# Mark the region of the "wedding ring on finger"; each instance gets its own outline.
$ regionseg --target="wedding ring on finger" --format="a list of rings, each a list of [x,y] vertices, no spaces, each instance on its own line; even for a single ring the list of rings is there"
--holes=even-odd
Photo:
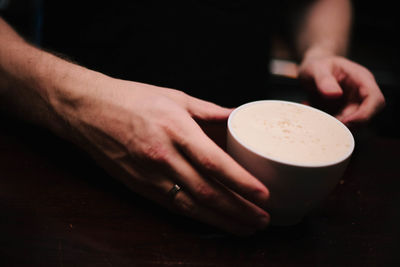
[[[172,188],[168,191],[168,196],[171,197],[169,198],[173,200],[178,193],[178,192],[182,190],[182,189],[179,185],[175,184],[174,184]]]

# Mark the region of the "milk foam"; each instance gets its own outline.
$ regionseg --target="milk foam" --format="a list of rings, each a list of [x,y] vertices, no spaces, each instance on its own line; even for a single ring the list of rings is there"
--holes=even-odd
[[[241,142],[255,151],[267,157],[278,160],[295,164],[312,165],[319,165],[332,163],[344,158],[354,146],[354,141],[348,129],[337,120],[330,116],[322,112],[300,105],[276,101],[260,101],[249,105],[245,106],[235,112],[230,120],[230,127],[234,134]]]

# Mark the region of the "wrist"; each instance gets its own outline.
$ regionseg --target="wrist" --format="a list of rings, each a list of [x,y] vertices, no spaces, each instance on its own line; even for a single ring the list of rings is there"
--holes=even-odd
[[[310,47],[303,53],[302,62],[312,59],[327,57],[335,56],[337,55],[334,51],[333,49],[326,45],[315,45]]]
[[[38,90],[40,95],[54,112],[66,119],[68,119],[68,115],[77,112],[90,102],[90,96],[93,96],[95,92],[100,90],[100,85],[104,84],[110,78],[102,74],[85,68],[58,58],[55,58],[51,65],[43,66],[43,72],[45,75],[41,76],[40,81],[41,86]]]
[[[54,132],[68,139],[74,139],[74,125],[79,118],[91,103],[92,99],[101,88],[101,86],[107,83],[111,78],[107,76],[72,63],[44,51],[31,47],[32,51],[26,51],[32,55],[30,61],[31,66],[18,74],[19,84],[23,84],[21,92],[24,97],[30,95],[32,101],[26,109],[30,111],[31,120],[48,128]]]
[[[306,61],[312,59],[324,58],[326,57],[345,56],[346,54],[347,49],[344,44],[340,45],[336,42],[327,40],[325,40],[309,46],[307,49],[305,49],[302,55],[302,61]]]

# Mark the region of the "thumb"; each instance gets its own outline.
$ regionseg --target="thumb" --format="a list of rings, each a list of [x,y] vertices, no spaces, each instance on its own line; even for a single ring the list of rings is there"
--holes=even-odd
[[[332,74],[328,73],[324,73],[315,77],[315,81],[317,88],[317,89],[322,96],[329,98],[338,98],[338,97],[342,96],[343,92],[339,84]]]
[[[197,119],[208,120],[215,120],[213,121],[225,120],[229,117],[230,113],[234,110],[232,108],[228,108],[222,107],[213,103],[196,98],[192,97],[190,97],[187,107],[188,112],[195,118]]]

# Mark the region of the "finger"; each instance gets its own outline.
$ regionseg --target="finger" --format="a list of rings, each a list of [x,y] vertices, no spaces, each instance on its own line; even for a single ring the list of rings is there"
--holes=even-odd
[[[355,111],[351,113],[344,116],[341,120],[344,124],[353,123],[362,124],[368,122],[379,110],[381,105],[377,104],[376,98],[373,95],[369,95],[363,99],[361,103]]]
[[[383,108],[385,104],[385,100],[383,95],[378,86],[373,76],[368,70],[353,62],[348,62],[342,65],[343,71],[347,72],[347,78],[344,82],[351,88],[357,88],[361,103],[356,111],[344,117],[343,121],[347,123],[349,122],[362,123],[366,122],[371,118],[379,111]]]
[[[254,233],[256,229],[239,223],[231,218],[224,216],[223,214],[205,206],[199,203],[183,188],[176,195],[171,198],[171,196],[167,196],[168,199],[164,198],[164,200],[161,204],[172,210],[181,214],[205,223],[216,227],[230,233],[241,236],[246,236]],[[165,187],[166,196],[168,192],[173,185],[171,182],[168,187]]]
[[[346,64],[341,64],[342,72],[345,73],[346,78],[342,81],[346,86],[350,88],[356,89],[359,95],[362,100],[368,97],[372,97],[368,100],[376,104],[370,106],[375,107],[374,109],[378,110],[382,108],[385,104],[385,100],[383,95],[372,73],[367,69],[356,63],[350,61],[346,61]]]
[[[359,103],[352,102],[352,103],[347,104],[342,110],[340,113],[335,116],[337,119],[343,122],[344,118],[355,112],[359,107]]]
[[[188,100],[187,109],[191,116],[195,118],[195,119],[210,120],[225,120],[229,117],[230,113],[234,110],[232,108],[228,108],[222,107],[213,103],[196,98],[189,96],[188,95]]]
[[[314,78],[317,89],[320,93],[323,96],[329,98],[337,98],[341,96],[342,96],[343,92],[341,87],[336,79],[330,71],[325,69],[320,69],[315,72],[315,74]]]
[[[230,189],[234,191],[246,199],[256,204],[261,207],[265,207],[269,196],[269,191],[261,182],[241,166],[219,147],[206,135],[194,121],[191,122],[192,126],[190,131],[186,133],[180,132],[180,135],[175,138],[175,141],[177,145],[188,158],[196,165],[200,172],[216,179]]]
[[[252,203],[235,194],[225,187],[215,181],[211,178],[207,178],[199,172],[177,151],[173,161],[171,161],[171,167],[175,170],[174,179],[188,191],[196,200],[201,205],[209,208],[231,219],[231,221],[239,222],[255,229],[261,229],[266,227],[269,222],[269,214],[265,211]]]
[[[162,166],[156,169],[163,171],[161,173],[145,171],[141,172],[136,172],[133,167],[132,161],[128,160],[118,167],[125,170],[119,173],[119,179],[135,192],[171,210],[192,218],[217,227],[225,231],[238,235],[248,235],[254,232],[258,229],[264,228],[265,224],[261,227],[257,225],[257,221],[250,222],[249,218],[253,218],[246,212],[237,212],[243,216],[238,220],[233,216],[226,215],[228,209],[221,205],[222,211],[213,207],[211,208],[197,200],[190,194],[186,183],[176,178],[176,173],[171,171],[173,168]],[[181,186],[182,190],[177,193],[174,198],[169,192],[175,183]],[[242,219],[247,217],[248,221]],[[176,162],[180,160],[173,160]],[[237,207],[239,205],[233,204]]]

